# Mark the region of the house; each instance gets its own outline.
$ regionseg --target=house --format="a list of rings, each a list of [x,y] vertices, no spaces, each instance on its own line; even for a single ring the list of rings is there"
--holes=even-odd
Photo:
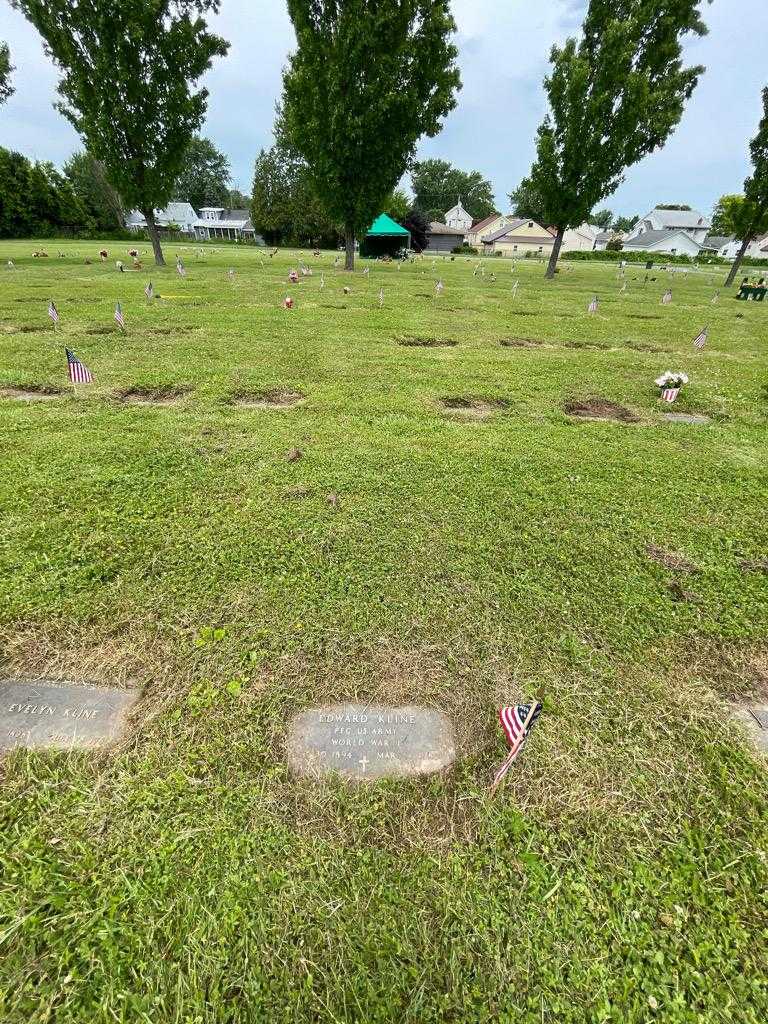
[[[685,231],[690,238],[701,246],[704,242],[711,229],[711,221],[696,210],[673,210],[656,207],[645,216],[639,220],[627,237],[627,242],[632,242],[641,235],[648,232],[670,232]],[[669,249],[660,249],[656,251],[672,251]]]
[[[624,242],[626,235],[620,231],[610,230],[605,231],[597,231],[593,246],[593,250],[602,251],[606,250],[608,243],[614,240]]]
[[[472,225],[472,216],[463,208],[460,197],[456,205],[444,214],[444,222],[445,226],[462,231],[462,242]]]
[[[768,258],[768,235],[763,238],[751,241],[745,253],[745,257],[756,259],[764,259]],[[723,245],[719,247],[718,254],[722,257],[730,261],[734,261],[738,255],[741,249],[742,241],[734,238],[728,238],[723,241]]]
[[[565,231],[562,246],[562,251],[592,251],[595,246],[595,240],[600,230],[588,223],[584,223],[576,228],[571,228]]]
[[[184,234],[193,235],[198,216],[192,206],[186,202],[171,202],[162,210],[154,210],[155,220],[158,228],[168,230],[177,230]],[[133,210],[126,216],[125,227],[133,231],[144,231],[147,227],[145,217],[137,210]]]
[[[673,255],[684,255],[692,257],[698,256],[702,249],[702,244],[690,235],[687,231],[681,229],[677,230],[646,230],[640,234],[626,239],[623,243],[623,249],[627,251],[643,251]]]
[[[528,253],[544,256],[550,256],[554,242],[553,234],[537,222],[526,218],[514,218],[497,230],[483,236],[481,240],[484,254],[491,255],[498,253],[504,256],[522,256]]]
[[[513,221],[516,218],[511,214],[505,215],[497,214],[493,214],[473,224],[468,231],[466,236],[467,244],[478,249],[482,244],[482,236],[492,234]]]
[[[200,217],[196,219],[194,227],[195,237],[199,240],[206,240],[217,238],[239,241],[250,241],[261,245],[265,244],[262,238],[255,234],[248,210],[236,210],[214,207],[200,208]]]
[[[465,237],[465,229],[450,226],[439,222],[431,222],[428,229],[426,250],[433,252],[449,252],[454,248],[463,244]]]

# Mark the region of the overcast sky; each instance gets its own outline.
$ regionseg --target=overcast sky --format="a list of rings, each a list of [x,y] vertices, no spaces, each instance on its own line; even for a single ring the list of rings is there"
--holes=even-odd
[[[479,169],[492,182],[500,209],[507,206],[507,194],[530,169],[535,132],[546,108],[542,86],[551,44],[578,30],[587,0],[453,0],[463,88],[440,136],[422,143],[419,157],[442,157],[465,170]],[[665,147],[628,171],[626,181],[606,205],[621,214],[644,213],[658,202],[686,202],[707,212],[722,192],[739,191],[748,170],[747,145],[760,117],[760,89],[768,83],[768,0],[717,0],[704,11],[710,34],[687,45],[687,60],[708,67],[676,131]],[[295,39],[282,0],[222,0],[222,12],[215,20],[216,30],[232,43],[230,52],[206,77],[211,99],[205,133],[230,158],[235,183],[249,192],[254,155],[270,143],[274,106],[280,95],[282,67]],[[5,0],[0,0],[0,37],[11,46],[16,93],[0,110],[0,144],[35,158],[61,164],[79,145],[78,137],[54,108],[57,73],[43,52],[37,34]]]

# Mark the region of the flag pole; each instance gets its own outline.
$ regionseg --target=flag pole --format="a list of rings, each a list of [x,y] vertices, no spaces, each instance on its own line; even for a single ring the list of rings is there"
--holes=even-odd
[[[518,755],[527,737],[529,726],[535,712],[539,705],[538,701],[534,700],[530,707],[528,714],[523,724],[522,735],[520,741],[510,752],[500,768],[490,789],[490,794],[494,795],[509,768]]]

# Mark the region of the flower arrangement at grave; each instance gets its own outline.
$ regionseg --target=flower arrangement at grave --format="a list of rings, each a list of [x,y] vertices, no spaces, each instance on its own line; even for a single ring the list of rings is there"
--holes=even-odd
[[[660,397],[666,402],[673,403],[677,398],[682,387],[690,381],[688,377],[683,371],[668,371],[663,372],[654,382],[661,389],[661,393]]]
[[[289,273],[288,278],[290,283],[297,284],[299,279],[299,276],[296,270],[292,269]]]
[[[294,305],[294,301],[291,296],[287,296],[282,304],[285,309],[292,309]]]

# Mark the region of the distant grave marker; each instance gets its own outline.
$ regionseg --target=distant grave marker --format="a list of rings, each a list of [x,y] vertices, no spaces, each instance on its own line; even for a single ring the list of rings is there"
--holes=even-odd
[[[669,422],[696,425],[705,425],[711,422],[711,418],[707,415],[699,414],[675,413],[664,413],[662,417]]]
[[[415,706],[391,707],[346,704],[308,710],[296,716],[290,725],[287,748],[289,765],[297,774],[315,776],[336,772],[345,778],[358,781],[372,781],[387,777],[408,777],[436,772],[450,765],[456,757],[453,729],[447,717],[439,712]]]
[[[0,751],[20,747],[31,749],[92,749],[106,745],[118,738],[125,726],[127,713],[139,697],[136,692],[107,688],[86,686],[73,683],[30,680],[2,680],[0,684]]]

